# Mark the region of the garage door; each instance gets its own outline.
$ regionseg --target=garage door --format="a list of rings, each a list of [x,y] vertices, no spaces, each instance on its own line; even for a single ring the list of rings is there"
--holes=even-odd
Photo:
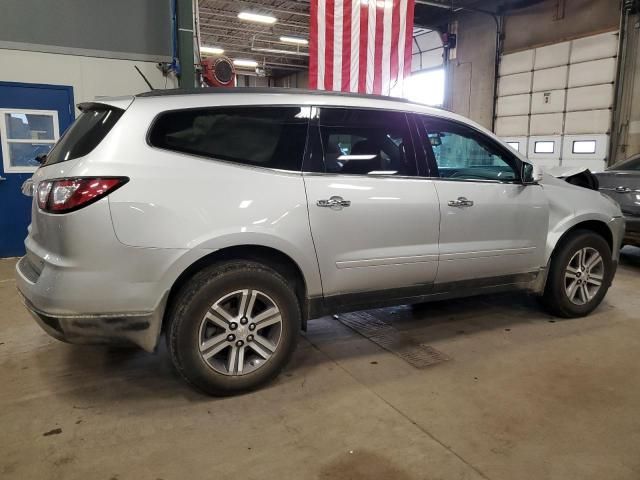
[[[500,65],[495,128],[497,135],[509,142],[511,146],[544,167],[561,166],[584,166],[596,171],[605,168],[609,145],[613,102],[618,40],[618,32],[610,32],[504,55]]]

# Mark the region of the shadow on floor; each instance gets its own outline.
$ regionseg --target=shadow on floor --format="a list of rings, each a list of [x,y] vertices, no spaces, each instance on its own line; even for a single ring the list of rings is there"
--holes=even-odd
[[[57,379],[63,393],[76,397],[75,401],[85,404],[113,395],[113,400],[124,393],[132,400],[143,401],[148,398],[167,399],[181,397],[189,402],[211,401],[210,397],[196,391],[187,385],[173,368],[163,338],[160,339],[158,352],[152,355],[140,350],[85,346],[56,345],[56,355],[61,355],[66,366],[64,375]],[[546,313],[537,301],[535,296],[524,293],[511,293],[474,297],[415,305],[372,310],[367,312],[421,343],[444,342],[463,336],[471,337],[492,331],[510,331],[520,326],[562,322],[565,333],[584,328],[583,319],[559,320]],[[378,347],[365,340],[352,330],[331,317],[309,321],[308,330],[299,343],[293,359],[282,375],[266,388],[279,388],[284,384],[295,382],[310,368],[318,368],[335,361],[322,351],[323,345],[345,341],[339,359],[371,355]],[[628,271],[628,267],[640,267],[640,249],[626,247],[621,258],[621,266]],[[51,350],[37,352],[38,361],[45,372],[50,361]],[[606,299],[593,315],[606,315],[613,307]],[[105,392],[105,384],[118,386],[113,394],[108,387]]]
[[[640,247],[626,246],[621,250],[620,261],[620,266],[625,266],[637,268],[640,272]]]

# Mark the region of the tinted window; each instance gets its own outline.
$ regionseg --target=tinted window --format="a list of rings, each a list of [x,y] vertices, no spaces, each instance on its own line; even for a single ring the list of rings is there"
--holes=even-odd
[[[472,129],[460,124],[443,120],[422,117],[427,137],[424,142],[431,147],[438,168],[438,177],[462,180],[484,180],[513,181],[519,179],[518,163],[509,153],[502,149],[487,137]]]
[[[152,128],[149,139],[151,145],[161,148],[245,164],[287,170],[300,171],[305,144],[310,107],[222,107],[218,108],[195,109],[167,112],[159,116]]]
[[[100,143],[117,122],[124,112],[124,110],[114,108],[112,109],[104,109],[88,110],[84,111],[72,125],[67,130],[61,138],[48,154],[46,160],[46,165],[49,165],[78,158],[88,154]]]
[[[319,131],[319,142],[312,141],[314,157],[321,158],[322,162],[313,162],[312,171],[331,173],[367,175],[392,175],[411,176],[416,175],[416,164],[405,113],[371,110],[324,108],[320,110]]]
[[[640,157],[636,157],[631,159],[626,160],[612,166],[609,170],[631,170],[640,171]]]

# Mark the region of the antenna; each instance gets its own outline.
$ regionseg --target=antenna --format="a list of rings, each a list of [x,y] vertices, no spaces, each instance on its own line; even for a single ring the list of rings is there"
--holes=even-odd
[[[143,79],[148,86],[152,91],[155,90],[154,88],[146,77],[141,71],[136,64],[134,67]]]

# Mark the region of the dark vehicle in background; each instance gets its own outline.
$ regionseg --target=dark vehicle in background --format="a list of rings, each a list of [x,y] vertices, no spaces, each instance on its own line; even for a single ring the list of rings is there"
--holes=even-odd
[[[599,181],[599,188],[601,192],[609,196],[620,204],[623,213],[626,221],[626,230],[623,242],[623,245],[631,245],[640,246],[640,154],[639,154],[613,165],[603,172],[595,173]]]

